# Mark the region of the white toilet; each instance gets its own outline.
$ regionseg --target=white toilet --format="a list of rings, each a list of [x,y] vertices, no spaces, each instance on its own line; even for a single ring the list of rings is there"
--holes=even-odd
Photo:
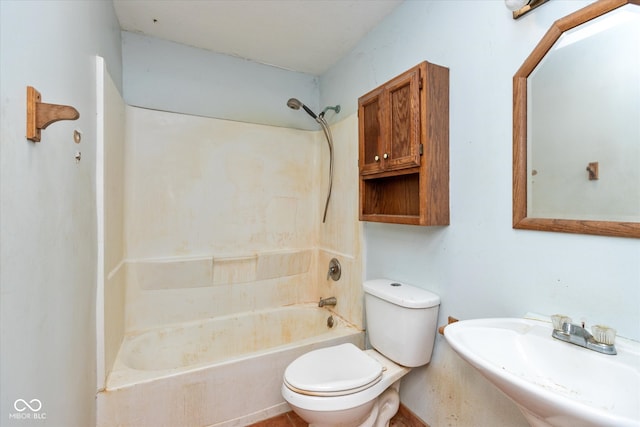
[[[440,301],[438,296],[426,290],[385,279],[367,281],[364,283],[365,299],[366,328],[372,349],[364,351],[349,343],[311,351],[294,360],[285,371],[282,395],[296,413],[313,427],[335,426],[348,427],[386,427],[399,406],[399,380],[414,367],[425,365],[430,361],[435,339],[438,312]]]

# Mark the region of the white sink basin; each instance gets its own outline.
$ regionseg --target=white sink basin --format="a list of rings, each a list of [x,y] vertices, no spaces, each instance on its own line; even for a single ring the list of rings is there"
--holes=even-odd
[[[616,338],[617,355],[606,355],[551,338],[552,328],[551,323],[536,320],[512,318],[459,321],[447,326],[444,331],[446,339],[456,352],[516,403],[532,426],[579,427],[640,427],[640,343]]]

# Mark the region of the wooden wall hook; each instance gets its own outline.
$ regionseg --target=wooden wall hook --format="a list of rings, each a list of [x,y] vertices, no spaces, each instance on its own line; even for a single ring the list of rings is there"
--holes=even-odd
[[[74,107],[63,105],[41,103],[41,94],[33,87],[27,85],[27,139],[36,142],[41,141],[41,130],[53,123],[60,120],[75,120],[79,118],[79,113]]]
[[[588,179],[591,180],[598,180],[599,178],[599,163],[597,162],[590,162],[586,168],[586,170],[588,173]]]

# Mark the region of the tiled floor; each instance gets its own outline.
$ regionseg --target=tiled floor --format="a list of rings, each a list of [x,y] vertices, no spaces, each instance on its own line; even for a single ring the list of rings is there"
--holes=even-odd
[[[289,412],[279,416],[253,424],[248,427],[308,427],[308,424],[293,412]],[[400,410],[390,421],[390,427],[428,427],[418,419],[405,408],[401,406]]]
[[[293,412],[289,412],[254,424],[248,427],[308,427],[308,424]]]

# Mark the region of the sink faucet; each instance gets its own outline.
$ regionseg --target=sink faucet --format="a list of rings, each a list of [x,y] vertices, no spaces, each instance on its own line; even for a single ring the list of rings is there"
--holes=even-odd
[[[605,354],[612,355],[617,354],[614,344],[608,344],[597,341],[590,332],[589,332],[582,326],[568,322],[564,322],[562,325],[562,329],[554,329],[552,333],[552,337],[570,343],[595,351]]]
[[[330,297],[328,298],[321,298],[318,304],[318,307],[330,306],[334,306],[337,304],[337,300],[336,297]]]

